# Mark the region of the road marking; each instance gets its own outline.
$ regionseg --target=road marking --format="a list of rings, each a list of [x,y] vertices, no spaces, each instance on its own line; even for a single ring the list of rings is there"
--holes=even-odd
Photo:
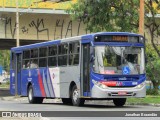
[[[41,117],[40,120],[51,120],[49,118],[45,117]]]

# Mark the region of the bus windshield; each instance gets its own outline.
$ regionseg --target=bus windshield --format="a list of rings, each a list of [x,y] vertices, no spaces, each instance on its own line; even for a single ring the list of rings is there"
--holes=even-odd
[[[94,72],[102,74],[122,74],[126,75],[135,74],[143,74],[145,70],[144,69],[144,48],[136,47],[132,46],[128,47],[122,47],[104,46],[96,46],[95,49],[95,55],[94,62],[93,66]]]

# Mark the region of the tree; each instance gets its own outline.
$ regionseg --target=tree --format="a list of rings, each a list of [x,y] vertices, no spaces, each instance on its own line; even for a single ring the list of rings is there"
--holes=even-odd
[[[160,60],[157,53],[156,52],[151,44],[149,45],[148,43],[146,49],[147,57],[147,61],[146,70],[147,78],[152,81],[153,86],[153,90],[152,91],[150,87],[149,92],[150,93],[155,95],[159,94],[158,91],[159,89],[158,88],[160,84],[160,68],[159,70],[160,66]],[[158,49],[160,48],[159,46]]]
[[[155,94],[158,94],[158,88],[160,84],[160,52],[160,47],[157,40],[156,39],[159,35],[160,37],[160,25],[159,18],[158,20],[156,16],[157,14],[159,10],[160,12],[160,0],[146,0],[145,3],[145,26],[148,30],[149,31],[148,33],[150,37],[151,45],[147,45],[146,49],[147,57],[147,61],[148,61],[146,66],[146,70],[147,76],[152,82],[153,86],[153,90]]]
[[[10,51],[8,50],[0,50],[0,65],[2,65],[5,71],[6,70],[8,73],[10,69]]]
[[[141,0],[78,0],[77,3],[73,4],[72,7],[66,12],[70,13],[73,20],[78,20],[83,21],[86,25],[86,29],[90,31],[90,32],[109,31],[121,31],[136,32],[138,31],[139,15],[139,1]],[[159,20],[157,20],[156,16],[158,12],[159,10],[160,12],[160,0],[145,0],[145,26],[149,31],[149,36],[151,36],[150,40],[154,48],[159,56],[160,58],[160,51],[157,46],[156,47],[157,42],[154,38],[160,35],[160,24]],[[150,14],[149,16],[147,15]]]
[[[149,30],[149,34],[151,43],[154,48],[154,49],[157,53],[160,58],[160,49],[158,49],[157,42],[159,42],[154,39],[157,38],[159,35],[160,37],[160,24],[159,19],[156,18],[156,16],[158,12],[159,10],[160,12],[160,0],[148,0],[146,1],[145,2],[145,7],[146,9],[145,16],[146,14],[145,19],[146,17],[145,22],[145,27]]]
[[[78,2],[77,3],[72,5],[72,9],[71,7],[68,11],[71,15],[72,13],[72,19],[75,20],[79,19],[79,20],[84,22],[85,25],[86,23],[86,29],[90,31],[90,32],[109,31],[122,31],[137,32],[138,26],[138,11],[139,1],[137,0],[113,0],[78,0]]]

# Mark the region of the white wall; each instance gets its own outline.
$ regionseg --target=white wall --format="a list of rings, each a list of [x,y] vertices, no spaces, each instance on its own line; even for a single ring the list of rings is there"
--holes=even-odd
[[[83,23],[78,21],[71,21],[69,15],[65,15],[47,14],[33,14],[23,13],[25,14],[20,14],[20,39],[42,40],[48,40],[59,39],[74,36],[85,34],[86,34],[86,32]],[[14,13],[1,13],[1,17],[5,18],[5,20],[0,20],[0,38],[3,38],[16,39],[16,25],[15,21],[16,17]]]

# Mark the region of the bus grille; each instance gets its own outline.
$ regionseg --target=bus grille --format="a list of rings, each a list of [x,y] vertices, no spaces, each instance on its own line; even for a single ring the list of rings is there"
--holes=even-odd
[[[108,88],[132,88],[136,86],[134,86],[111,86]]]
[[[135,96],[136,94],[137,93],[129,92],[128,92],[124,95],[119,95],[118,92],[112,92],[107,94],[110,96]]]

